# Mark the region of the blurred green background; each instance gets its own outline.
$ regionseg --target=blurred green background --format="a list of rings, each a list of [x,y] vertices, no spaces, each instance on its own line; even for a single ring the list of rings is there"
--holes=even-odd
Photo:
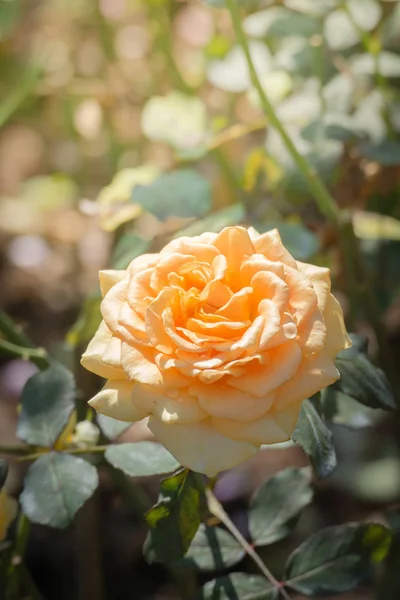
[[[33,340],[77,372],[82,406],[100,383],[77,367],[79,354],[98,325],[98,269],[109,267],[124,268],[135,254],[157,249],[178,233],[194,234],[238,223],[252,224],[261,231],[278,226],[284,242],[296,258],[331,267],[334,291],[342,303],[350,330],[369,336],[371,357],[379,362],[399,390],[400,326],[400,4],[392,0],[320,0],[242,1],[245,29],[256,69],[268,97],[299,151],[314,165],[342,209],[350,211],[385,339],[385,348],[377,342],[367,305],[353,300],[359,293],[357,275],[346,270],[348,251],[339,245],[336,231],[319,213],[305,183],[280,139],[265,120],[241,50],[236,44],[229,14],[218,1],[141,0],[0,0],[0,306],[23,325]],[[74,529],[63,533],[35,525],[28,548],[28,565],[47,600],[156,599],[193,598],[193,575],[146,565],[141,553],[146,530],[122,485],[104,470],[100,490],[79,514]],[[332,425],[339,463],[336,473],[317,487],[315,504],[302,517],[295,542],[323,525],[373,518],[381,522],[400,505],[400,456],[399,419],[345,400],[336,406]],[[269,449],[221,478],[217,490],[236,523],[246,532],[246,507],[250,493],[263,479],[287,466],[308,464],[298,448]],[[29,363],[0,356],[0,437],[2,444],[14,444],[20,390],[35,368]],[[266,550],[267,564],[277,571],[291,546],[284,542]],[[11,494],[20,491],[25,466],[14,467],[8,484]],[[124,441],[143,440],[150,434],[137,423],[122,434]],[[376,597],[370,588],[342,598],[366,600]],[[156,498],[158,481],[145,482],[148,493]],[[398,587],[381,598],[397,600]]]

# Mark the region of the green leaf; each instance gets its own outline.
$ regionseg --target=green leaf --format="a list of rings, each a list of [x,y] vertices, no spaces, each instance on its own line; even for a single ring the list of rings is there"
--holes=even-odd
[[[97,414],[96,418],[99,426],[102,431],[107,438],[111,440],[115,440],[117,438],[125,431],[130,427],[132,423],[117,420],[102,414]]]
[[[322,391],[321,395],[324,415],[326,419],[338,425],[342,425],[355,430],[373,426],[380,422],[385,416],[385,412],[362,405],[351,397],[329,386]]]
[[[297,592],[310,596],[318,596],[344,593],[354,589],[370,577],[373,565],[382,561],[386,556],[390,546],[392,536],[389,530],[379,524],[345,524],[324,529],[310,537],[289,557],[285,572],[285,580],[288,586]]]
[[[245,218],[245,209],[243,204],[237,203],[227,208],[214,212],[203,219],[195,221],[179,231],[175,237],[188,236],[196,236],[206,232],[219,233],[223,228],[244,222]]]
[[[11,34],[14,27],[18,21],[21,11],[21,3],[17,0],[11,1],[4,1],[0,3],[0,41],[2,41],[10,34]]]
[[[324,478],[331,474],[335,468],[337,463],[335,450],[331,440],[332,434],[326,426],[312,402],[308,399],[303,402],[297,425],[292,437],[293,441],[301,446],[309,457],[314,470],[318,478]]]
[[[143,441],[144,442],[118,444],[109,446],[105,453],[106,460],[115,467],[120,469],[129,476],[136,477],[149,476],[170,473],[175,470],[180,466],[174,457],[161,445],[155,442]]]
[[[231,567],[239,562],[245,555],[245,551],[232,535],[225,530],[219,527],[208,527],[202,524],[199,528],[184,558],[180,563],[200,570],[209,571],[222,570]]]
[[[380,52],[379,57],[379,69],[381,76],[389,78],[396,78],[400,77],[400,55],[393,52],[385,51],[386,50]],[[352,71],[357,75],[368,75],[373,76],[376,71],[376,60],[374,54],[366,53],[353,56],[349,65]]]
[[[73,347],[80,345],[86,345],[96,332],[101,322],[102,317],[100,312],[101,296],[99,291],[88,296],[85,300],[76,321],[66,336],[66,340],[69,345]]]
[[[359,148],[360,153],[366,158],[385,166],[398,166],[400,163],[400,143],[395,141],[387,140],[374,144],[370,143],[361,145]]]
[[[339,353],[335,362],[340,374],[340,380],[335,383],[334,387],[343,393],[353,398],[362,404],[374,408],[380,408],[386,410],[393,410],[397,408],[386,377],[383,371],[375,366],[369,359],[367,355],[367,340],[362,336],[351,334],[350,337],[353,343],[352,347]]]
[[[21,400],[22,408],[17,427],[17,436],[28,444],[50,447],[57,440],[68,420],[75,406],[75,382],[72,373],[59,364],[53,363],[49,368],[35,375],[28,380],[22,392]]]
[[[0,491],[2,488],[6,480],[8,472],[8,464],[5,459],[1,458],[0,459]]]
[[[138,256],[147,252],[151,244],[150,240],[145,240],[132,233],[127,233],[121,237],[117,243],[111,259],[111,264],[113,269],[126,269],[132,260]]]
[[[98,484],[98,477],[97,470],[85,460],[71,455],[52,452],[44,455],[31,465],[25,479],[23,491],[20,498],[23,511],[32,522],[62,529],[71,524],[76,513],[93,494]]]
[[[185,555],[200,525],[200,508],[201,498],[194,474],[186,469],[168,478],[162,480],[160,486],[160,494],[158,503],[144,515],[149,526],[149,533],[145,543],[145,556],[150,563],[155,562],[167,563],[179,560]]]
[[[313,493],[310,483],[310,470],[292,467],[282,471],[267,481],[258,488],[251,499],[249,510],[249,528],[251,537],[255,545],[268,545],[286,537],[293,529],[303,508],[311,502]]]
[[[274,588],[268,583],[264,577],[242,573],[231,573],[233,574],[212,580],[205,584],[201,592],[200,600],[275,600],[279,598],[279,591]]]
[[[162,175],[152,183],[146,186],[136,186],[133,191],[132,196],[132,201],[142,206],[145,210],[150,212],[162,220],[166,219],[173,216],[186,218],[193,217],[202,217],[211,209],[211,187],[208,181],[202,176],[192,169],[182,169]]]

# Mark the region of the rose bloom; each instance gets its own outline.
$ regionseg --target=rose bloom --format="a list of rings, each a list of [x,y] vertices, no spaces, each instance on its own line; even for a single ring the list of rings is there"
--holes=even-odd
[[[238,464],[257,452],[262,444],[272,444],[287,441],[295,428],[302,401],[340,378],[333,361],[337,353],[350,345],[339,303],[330,292],[330,274],[328,269],[296,261],[285,248],[276,229],[260,235],[254,230],[236,226],[223,229],[219,234],[205,233],[196,237],[183,237],[173,240],[157,254],[147,254],[134,259],[125,271],[100,271],[102,323],[82,358],[82,364],[89,370],[107,379],[106,386],[89,402],[98,412],[123,421],[137,421],[149,416],[148,427],[181,464],[201,473],[212,475]]]

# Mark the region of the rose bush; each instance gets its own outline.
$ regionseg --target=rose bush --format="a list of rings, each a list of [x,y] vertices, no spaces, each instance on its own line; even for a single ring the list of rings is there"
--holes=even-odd
[[[100,276],[103,321],[82,358],[82,364],[89,370],[107,379],[106,386],[89,402],[97,411],[120,420],[133,422],[149,416],[148,426],[160,442],[184,465],[196,471],[211,475],[240,463],[258,451],[261,444],[272,444],[288,440],[295,427],[302,401],[337,380],[339,375],[333,361],[337,353],[350,345],[340,305],[330,292],[330,270],[296,261],[284,247],[276,229],[260,235],[253,228],[227,227],[218,234],[206,233],[193,238],[183,237],[170,242],[160,253],[143,255],[133,260],[126,271],[101,271]]]

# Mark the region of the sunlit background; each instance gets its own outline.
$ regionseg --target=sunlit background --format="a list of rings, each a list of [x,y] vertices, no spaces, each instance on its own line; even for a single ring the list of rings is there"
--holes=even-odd
[[[78,369],[78,357],[99,324],[98,270],[105,267],[124,268],[132,257],[160,246],[179,232],[197,233],[239,223],[252,224],[262,232],[277,225],[286,245],[296,258],[331,267],[335,292],[345,309],[349,329],[369,336],[371,356],[387,368],[365,307],[352,305],[353,276],[346,271],[346,250],[340,247],[334,230],[318,211],[306,185],[277,133],[267,125],[241,49],[236,45],[229,12],[218,7],[223,1],[129,0],[0,0],[0,306],[22,325],[33,340],[77,372],[82,404],[100,383]],[[399,365],[400,349],[400,4],[389,0],[321,0],[249,1],[241,2],[246,12],[244,24],[256,70],[269,98],[299,151],[311,161],[341,207],[350,208],[390,351],[390,362]],[[47,600],[147,599],[162,600],[193,597],[193,574],[146,565],[141,553],[146,529],[127,496],[105,470],[99,492],[79,516],[74,529],[64,533],[36,526],[28,549],[28,561]],[[297,541],[319,526],[375,516],[380,521],[384,510],[400,503],[400,449],[396,419],[344,400],[338,408],[333,426],[339,464],[336,473],[319,488],[315,505],[306,511],[297,531]],[[245,505],[256,484],[288,465],[307,465],[307,459],[298,448],[268,450],[221,478],[216,489],[236,522],[246,533]],[[35,370],[30,362],[0,357],[0,440],[14,444],[20,389]],[[264,558],[277,571],[288,550],[287,542],[266,549]],[[146,439],[150,434],[137,423],[121,434],[124,441]],[[10,492],[19,492],[25,466],[11,471]],[[370,600],[373,593],[366,589],[342,598]],[[145,482],[149,494],[156,497],[158,481]]]

